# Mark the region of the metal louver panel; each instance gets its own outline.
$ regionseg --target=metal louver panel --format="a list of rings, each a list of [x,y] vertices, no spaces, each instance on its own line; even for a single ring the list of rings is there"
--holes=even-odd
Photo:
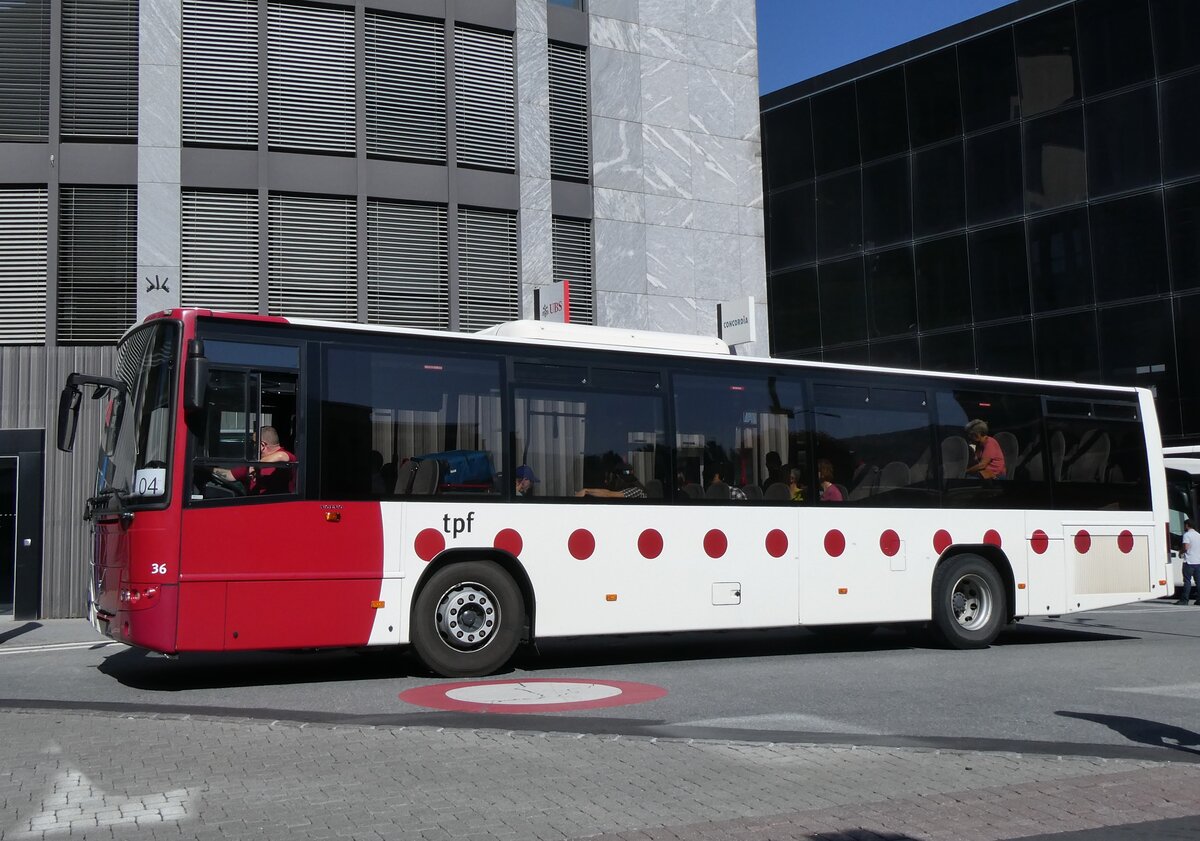
[[[64,137],[137,139],[138,63],[138,0],[63,0],[62,16],[61,130]]]
[[[259,309],[259,226],[257,194],[192,191],[183,191],[182,198],[181,240],[181,304],[188,307],[202,307],[237,312],[257,313]]]
[[[447,242],[447,208],[439,205],[418,205],[372,200],[368,204],[368,262],[367,271],[368,321],[372,323],[438,329],[449,329],[449,280]]]
[[[271,148],[351,153],[355,151],[356,112],[355,107],[354,9],[271,3],[268,8],[268,135]]]
[[[549,114],[551,171],[552,177],[586,182],[590,176],[588,132],[588,99],[586,51],[582,48],[563,45],[551,42],[549,46]]]
[[[357,322],[356,203],[352,200],[273,194],[269,197],[268,274],[268,300],[270,314]]]
[[[258,144],[258,8],[255,0],[184,0],[182,14],[182,137],[184,142],[252,146]]]
[[[367,11],[366,16],[366,125],[368,153],[439,163],[446,161],[446,121],[445,36],[443,23]]]
[[[0,278],[0,344],[39,343],[45,340],[48,241],[48,200],[46,188],[36,189],[0,189],[0,232]]]
[[[512,35],[458,26],[455,30],[455,121],[457,162],[461,165],[514,171],[516,156],[516,124],[514,51]]]
[[[136,189],[120,187],[62,187],[60,194],[59,232],[58,333],[61,342],[112,343],[136,320]]]
[[[0,101],[0,140],[46,140],[48,136],[50,48],[50,0],[9,0],[0,4],[0,78],[5,80],[4,94]]]
[[[590,221],[560,217],[553,217],[553,272],[555,281],[567,280],[569,284],[570,318],[573,323],[594,324],[594,284],[592,268],[592,238]]]
[[[458,213],[459,309],[459,329],[464,332],[475,331],[518,318],[520,311],[520,290],[517,248],[517,220],[516,213],[462,208]]]

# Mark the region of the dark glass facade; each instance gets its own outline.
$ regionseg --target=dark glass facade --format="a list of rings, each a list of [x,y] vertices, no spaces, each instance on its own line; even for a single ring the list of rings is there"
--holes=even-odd
[[[1190,0],[1021,0],[977,18],[762,98],[771,351],[775,356],[1146,386],[1156,391],[1163,436],[1173,443],[1200,441],[1200,396],[1191,396],[1200,377],[1200,344],[1186,328],[1200,320],[1200,2]]]

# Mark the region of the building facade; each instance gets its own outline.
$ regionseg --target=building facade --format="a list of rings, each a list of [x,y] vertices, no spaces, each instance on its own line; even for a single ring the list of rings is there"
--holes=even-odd
[[[1171,442],[1200,441],[1200,346],[1193,327],[1200,315],[1200,4],[1184,0],[1021,0],[969,21],[763,97],[771,351],[780,356],[1147,386],[1155,390],[1163,435]]]
[[[0,170],[0,354],[0,508],[44,511],[37,528],[0,517],[0,615],[81,615],[86,594],[87,531],[79,516],[93,478],[97,433],[85,415],[74,457],[62,457],[50,444],[58,389],[69,371],[111,372],[114,342],[128,326],[152,312],[179,305],[467,332],[532,314],[535,287],[569,278],[573,319],[613,326],[715,335],[717,302],[753,295],[759,303],[760,353],[767,348],[754,0],[360,0],[320,3],[268,0],[17,0],[0,6]],[[5,476],[26,477],[35,449],[43,461],[40,487]]]

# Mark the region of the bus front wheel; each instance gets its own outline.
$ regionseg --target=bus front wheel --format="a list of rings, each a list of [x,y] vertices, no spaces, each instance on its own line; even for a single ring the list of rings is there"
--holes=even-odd
[[[982,558],[974,555],[962,555],[944,562],[935,572],[932,589],[933,605],[933,621],[940,635],[950,647],[960,649],[985,648],[994,641],[1005,621],[1006,613],[1004,588],[995,567]]]
[[[487,560],[452,564],[437,571],[424,585],[415,603],[411,638],[417,657],[432,671],[444,677],[472,677],[492,674],[506,664],[518,646],[525,620],[525,609],[521,592],[511,577],[497,564]]]

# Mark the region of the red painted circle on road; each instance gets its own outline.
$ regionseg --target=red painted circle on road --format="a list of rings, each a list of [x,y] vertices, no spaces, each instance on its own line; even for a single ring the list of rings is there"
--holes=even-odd
[[[711,529],[705,535],[703,541],[703,546],[706,553],[709,557],[716,559],[722,557],[728,549],[728,542],[724,533],[718,529]]]
[[[936,552],[940,554],[952,545],[953,542],[951,534],[945,529],[940,529],[933,535],[933,546]]]
[[[568,540],[568,549],[571,555],[578,560],[585,560],[591,557],[595,550],[595,539],[591,532],[585,529],[576,529],[570,536]]]
[[[1037,554],[1042,555],[1048,550],[1049,542],[1048,534],[1041,529],[1037,529],[1032,534],[1030,540],[1031,549]]]
[[[1127,530],[1123,530],[1119,535],[1117,541],[1119,550],[1125,554],[1131,553],[1134,547],[1134,537],[1131,531]]]
[[[1081,530],[1074,536],[1074,544],[1076,551],[1080,554],[1085,554],[1090,550],[1092,541],[1089,533],[1085,530]]]
[[[1002,540],[1000,534],[995,529],[989,529],[985,534],[983,539],[985,544],[993,545],[998,547],[1002,547]]]
[[[880,549],[886,556],[891,557],[895,556],[899,552],[900,546],[900,539],[897,533],[891,529],[887,529],[881,535],[879,541]]]
[[[661,534],[655,529],[646,529],[639,535],[638,542],[638,548],[643,557],[650,559],[654,559],[658,557],[663,550],[664,544]]]
[[[438,529],[428,528],[419,532],[414,541],[414,550],[418,557],[427,562],[433,559],[445,549],[445,537]]]
[[[507,528],[500,531],[496,536],[493,543],[493,547],[507,552],[515,557],[519,556],[523,548],[523,541],[520,534],[515,529]]]
[[[476,713],[523,714],[573,711],[642,703],[659,699],[669,694],[665,688],[648,684],[609,680],[597,681],[569,678],[529,678],[525,679],[494,681],[474,681],[435,684],[409,689],[399,694],[399,699],[407,703],[434,709]],[[531,700],[527,704],[520,699],[527,694]],[[488,702],[489,696],[502,700]],[[557,696],[565,700],[552,700]]]
[[[845,535],[839,530],[834,529],[827,532],[824,539],[824,546],[826,553],[832,557],[838,557],[842,555],[846,547]]]
[[[779,529],[773,529],[767,535],[765,541],[765,547],[767,552],[773,557],[778,558],[783,556],[787,551],[789,543],[786,533]]]

